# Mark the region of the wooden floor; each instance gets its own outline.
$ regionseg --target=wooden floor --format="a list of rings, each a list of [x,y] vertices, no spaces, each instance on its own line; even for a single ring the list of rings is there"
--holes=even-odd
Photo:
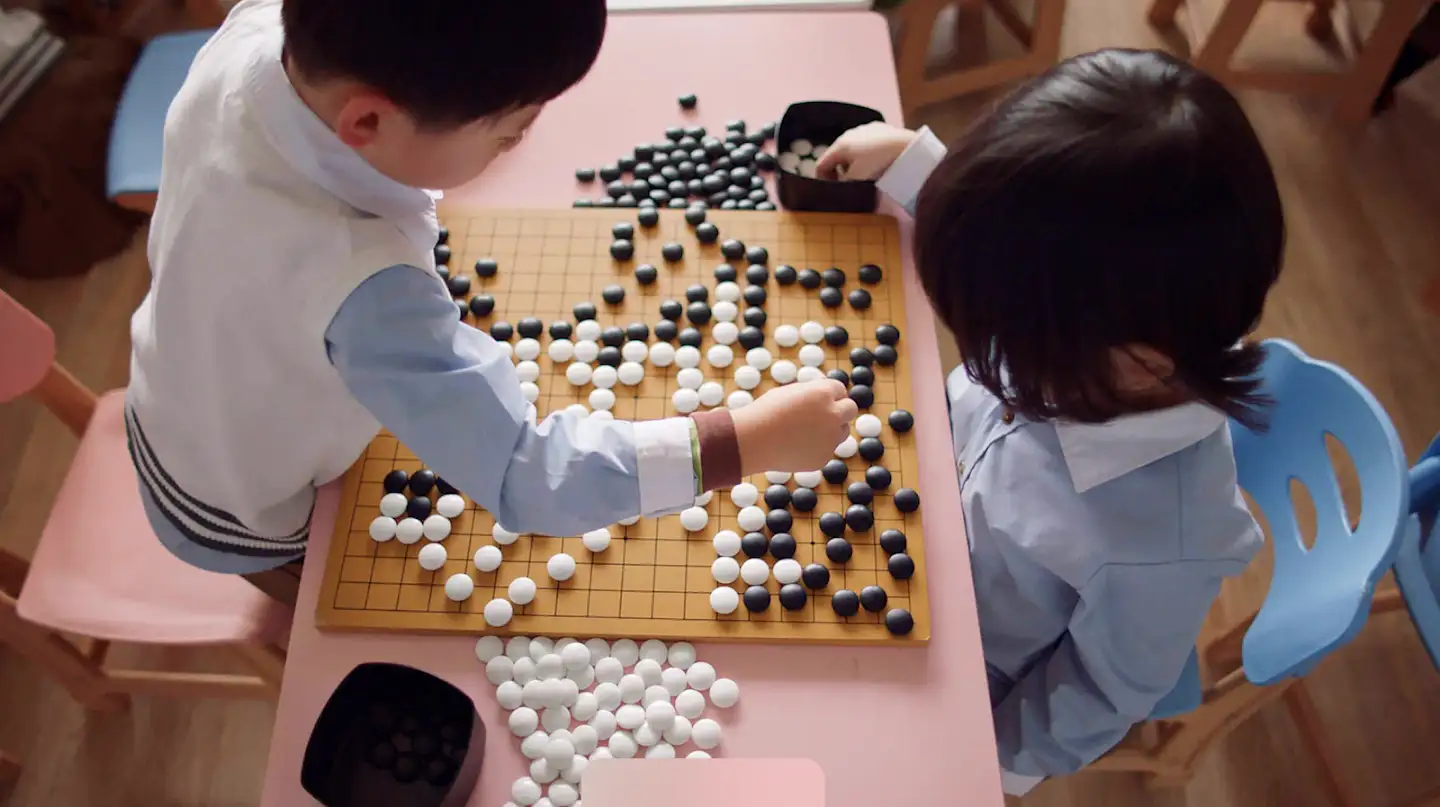
[[[1356,134],[1338,129],[1317,106],[1280,96],[1245,93],[1243,100],[1269,150],[1282,186],[1290,234],[1286,271],[1262,324],[1261,334],[1292,338],[1313,354],[1348,367],[1388,408],[1413,458],[1440,427],[1440,312],[1433,308],[1440,282],[1440,70],[1430,70],[1403,90],[1398,107]],[[0,649],[0,745],[27,765],[9,803],[13,807],[234,807],[257,804],[271,720],[270,706],[253,704],[137,702],[129,714],[89,719],[62,694]],[[1440,786],[1440,683],[1403,613],[1373,620],[1359,639],[1320,666],[1309,685],[1344,765],[1341,773],[1373,807],[1405,805]],[[1210,756],[1187,789],[1152,792],[1128,775],[1087,774],[1045,784],[1024,801],[1030,807],[1104,804],[1108,807],[1261,807],[1316,804],[1313,762],[1301,754],[1284,710],[1271,710],[1243,725]],[[124,384],[127,370],[126,322],[148,283],[142,245],[76,280],[35,283],[0,274],[0,285],[50,322],[59,333],[61,357],[84,381],[100,389]],[[55,422],[24,403],[0,406],[0,544],[26,554],[31,550],[74,443]],[[1072,0],[1063,39],[1067,55],[1108,46],[1156,47],[1165,44],[1144,24],[1141,0]],[[1267,58],[1325,60],[1297,34],[1298,20],[1267,11]],[[1219,623],[1251,610],[1263,595],[1268,570],[1264,560],[1224,593],[1214,619]],[[970,98],[928,110],[920,116],[944,137],[956,134],[986,99]],[[1004,34],[989,24],[960,44],[963,52],[1003,51]]]

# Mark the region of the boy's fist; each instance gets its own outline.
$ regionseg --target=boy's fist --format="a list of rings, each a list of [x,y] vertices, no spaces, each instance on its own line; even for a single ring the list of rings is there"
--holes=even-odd
[[[792,472],[813,470],[822,466],[833,454],[835,448],[848,434],[850,426],[858,411],[857,405],[849,398],[844,385],[832,378],[774,388],[759,397],[752,404],[733,411],[732,416],[740,451],[742,476],[774,470]]]
[[[816,165],[817,177],[834,180],[839,178],[839,169],[844,169],[844,179],[858,181],[877,180],[916,137],[918,133],[881,122],[872,122],[847,131],[833,142]]]

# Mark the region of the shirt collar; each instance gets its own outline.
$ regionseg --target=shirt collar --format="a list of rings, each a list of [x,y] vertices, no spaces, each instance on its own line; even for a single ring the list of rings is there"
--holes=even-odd
[[[433,205],[443,194],[405,185],[384,175],[343,142],[299,97],[289,79],[282,61],[283,38],[277,24],[274,35],[267,38],[247,68],[244,85],[249,96],[248,103],[273,147],[295,171],[353,208],[395,222],[411,238],[423,245],[432,246],[438,231]]]
[[[1193,402],[1174,407],[1122,416],[1100,424],[1056,422],[1055,426],[1064,458],[1076,490],[1081,493],[1122,476],[1201,441],[1226,424],[1224,413],[1205,404]]]

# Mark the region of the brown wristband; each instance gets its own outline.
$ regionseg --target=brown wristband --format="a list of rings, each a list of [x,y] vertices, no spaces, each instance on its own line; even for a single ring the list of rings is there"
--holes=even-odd
[[[736,430],[730,412],[722,408],[693,414],[692,419],[697,429],[704,485],[709,489],[731,487],[741,482],[741,460]]]

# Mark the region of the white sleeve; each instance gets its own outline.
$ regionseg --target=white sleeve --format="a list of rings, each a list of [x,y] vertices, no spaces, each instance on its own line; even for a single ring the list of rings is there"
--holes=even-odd
[[[946,154],[946,147],[928,127],[922,127],[915,138],[877,182],[877,188],[902,206],[913,215],[916,197],[928,177]]]

